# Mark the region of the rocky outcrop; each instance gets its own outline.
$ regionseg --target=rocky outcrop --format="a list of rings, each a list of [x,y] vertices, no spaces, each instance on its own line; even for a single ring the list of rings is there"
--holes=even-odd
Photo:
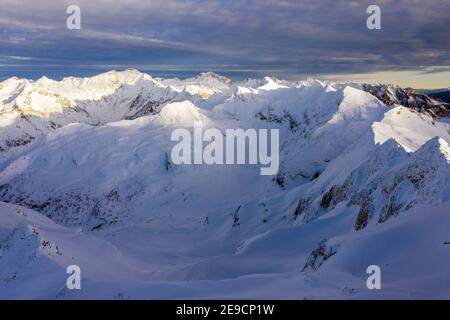
[[[362,87],[365,91],[370,93],[375,96],[387,106],[391,106],[395,104],[398,104],[419,112],[427,113],[434,117],[446,117],[450,116],[450,103],[444,101],[418,92],[410,88],[406,88],[404,89],[397,86],[379,84],[377,85],[363,84]]]

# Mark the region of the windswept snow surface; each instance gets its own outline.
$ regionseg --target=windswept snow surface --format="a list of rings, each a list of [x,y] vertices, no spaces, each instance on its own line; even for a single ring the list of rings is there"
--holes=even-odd
[[[311,299],[450,298],[450,140],[448,119],[414,107],[387,103],[359,85],[326,83],[316,80],[290,82],[267,77],[236,82],[210,72],[187,80],[153,78],[134,69],[121,72],[110,72],[90,78],[67,78],[59,82],[44,78],[34,81],[12,78],[0,84],[0,298],[76,299],[82,298],[130,299],[195,298],[278,298]],[[271,128],[280,129],[280,168],[276,176],[261,176],[258,165],[174,165],[169,156],[175,143],[170,140],[172,130],[182,127],[192,131],[194,122],[199,121],[207,128],[230,129]],[[68,290],[66,269],[70,264],[81,267],[82,290]],[[381,270],[381,290],[369,290],[366,285],[368,265],[378,265]]]

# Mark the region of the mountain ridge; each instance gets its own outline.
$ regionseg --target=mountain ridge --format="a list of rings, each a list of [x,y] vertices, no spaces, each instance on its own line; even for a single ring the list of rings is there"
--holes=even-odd
[[[0,107],[3,137],[0,141],[0,152],[29,143],[41,133],[48,133],[72,122],[78,122],[94,125],[101,125],[108,122],[135,118],[158,112],[167,103],[187,100],[197,103],[212,101],[216,104],[236,93],[257,89],[261,90],[273,88],[307,86],[317,80],[290,82],[270,78],[247,80],[234,82],[227,78],[211,72],[201,73],[196,77],[183,80],[154,78],[135,69],[130,69],[122,72],[111,71],[88,78],[67,77],[58,82],[44,77],[34,81],[12,77],[0,83]],[[420,112],[426,112],[435,117],[446,117],[450,115],[450,104],[429,97],[408,89],[402,89],[396,86],[376,85],[367,85],[330,83],[329,86],[341,87],[347,85],[367,91],[389,106],[400,104]]]

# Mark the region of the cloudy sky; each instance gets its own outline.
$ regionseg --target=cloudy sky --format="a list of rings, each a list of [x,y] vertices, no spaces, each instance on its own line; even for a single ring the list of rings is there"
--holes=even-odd
[[[113,69],[135,68],[153,75],[187,77],[202,71],[214,71],[233,78],[254,77],[268,75],[292,79],[311,77],[341,80],[396,83],[417,88],[450,87],[450,0],[294,0],[290,1],[282,0],[98,0],[0,0],[0,79],[15,75],[20,77],[37,78],[43,75],[56,79],[66,76],[86,76]],[[368,30],[366,26],[367,8],[371,3],[381,6],[381,30]],[[67,30],[66,25],[66,7],[74,4],[81,8],[81,30]]]

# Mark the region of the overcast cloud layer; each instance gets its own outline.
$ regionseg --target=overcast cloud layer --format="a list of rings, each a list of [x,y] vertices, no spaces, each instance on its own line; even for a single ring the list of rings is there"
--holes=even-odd
[[[283,0],[213,1],[138,0],[100,1],[0,0],[0,78],[16,75],[36,78],[44,74],[56,78],[69,75],[87,75],[106,70],[132,67],[160,76],[187,76],[208,70],[234,77],[255,77],[263,74],[290,78],[330,74],[412,70],[428,73],[450,72],[450,0],[372,0],[368,1],[310,0],[287,1]],[[66,7],[71,4],[80,5],[82,12],[82,30],[66,30]],[[382,29],[374,31],[366,29],[366,9],[369,4],[378,4],[382,11]]]

